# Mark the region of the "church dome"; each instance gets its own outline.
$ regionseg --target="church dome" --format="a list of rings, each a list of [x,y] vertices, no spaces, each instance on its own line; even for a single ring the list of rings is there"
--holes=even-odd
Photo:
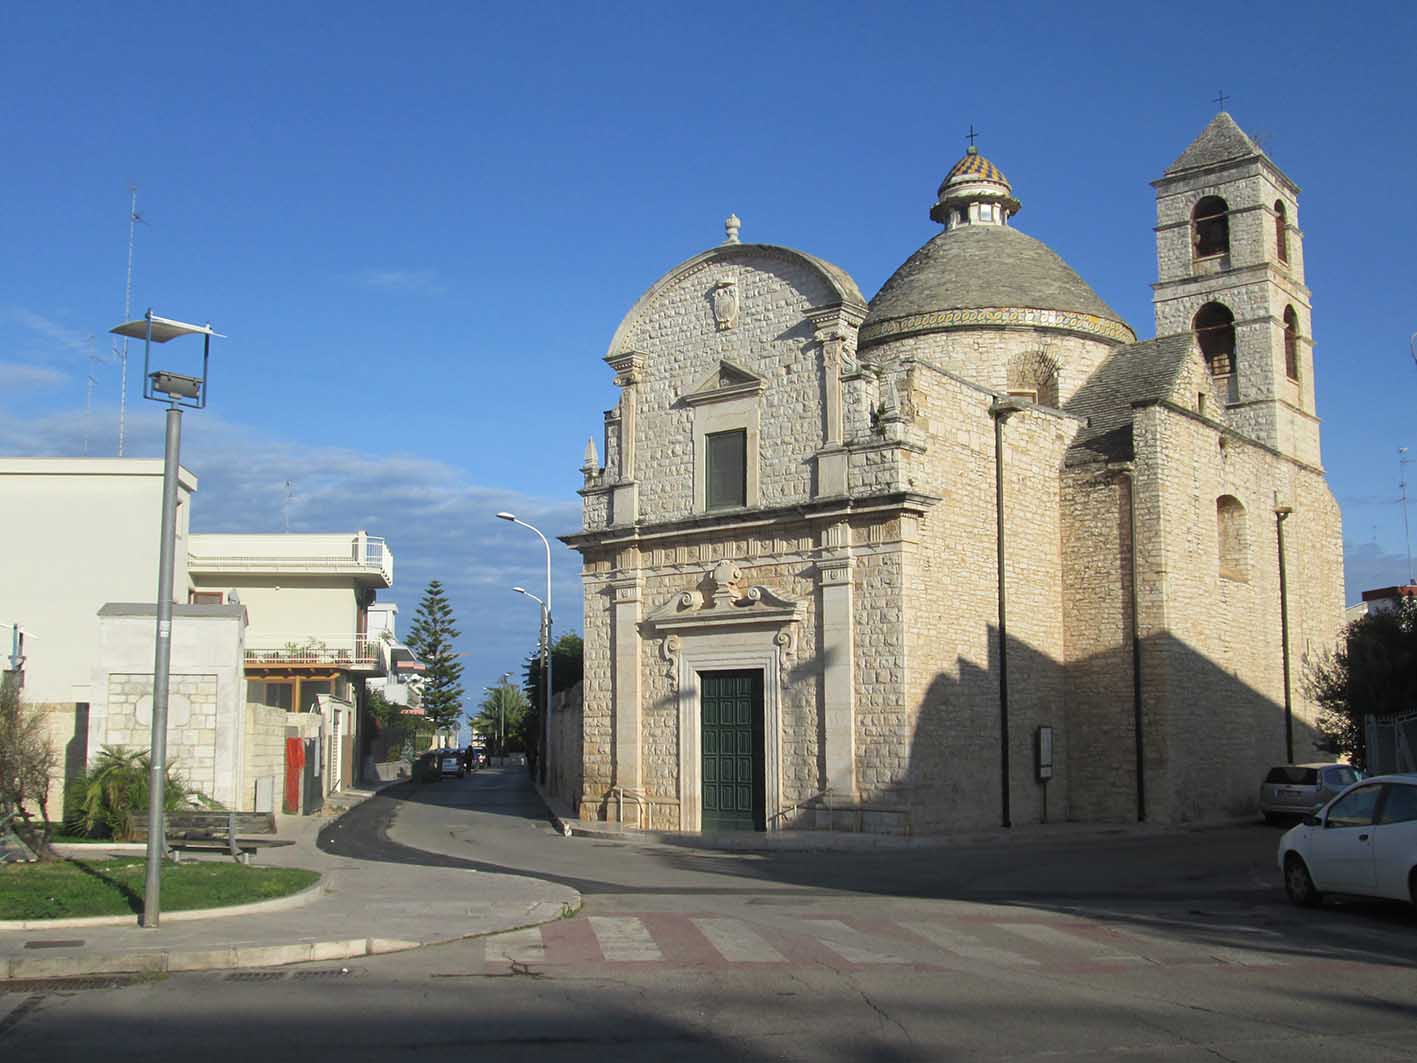
[[[1055,253],[1039,241],[1008,226],[1008,218],[1021,207],[1002,171],[972,148],[950,169],[940,186],[930,217],[947,227],[912,255],[890,278],[872,300],[858,337],[862,348],[900,336],[965,328],[1014,326],[1058,329],[1127,344],[1136,340],[1131,328]]]
[[[1020,205],[1012,195],[1012,187],[998,167],[983,156],[971,145],[964,156],[953,165],[944,178],[937,191],[937,202],[931,211],[931,218],[943,224],[949,224],[950,210],[973,201],[989,201],[998,203],[1008,215],[1016,214]]]

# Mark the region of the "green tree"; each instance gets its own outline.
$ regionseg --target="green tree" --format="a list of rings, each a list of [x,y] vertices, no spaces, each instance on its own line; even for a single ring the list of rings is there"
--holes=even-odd
[[[462,713],[464,690],[460,683],[462,667],[452,643],[461,635],[456,627],[453,612],[440,581],[432,580],[426,588],[405,642],[426,667],[421,693],[421,704],[428,722],[438,731],[449,730],[455,727]]]
[[[523,748],[519,740],[523,733],[523,721],[530,708],[528,701],[521,690],[507,683],[503,683],[489,689],[480,705],[480,711],[471,720],[474,731],[489,737],[489,745],[496,746],[497,755],[505,755],[508,748]],[[504,735],[506,740],[498,741]]]
[[[1345,625],[1335,648],[1304,659],[1304,690],[1319,704],[1318,727],[1333,751],[1348,754],[1358,768],[1367,768],[1364,734],[1364,716],[1386,717],[1417,710],[1417,598],[1401,598],[1395,610],[1369,613]]]
[[[57,766],[57,756],[46,734],[42,714],[21,702],[18,682],[8,675],[0,679],[0,823],[12,816],[12,827],[26,845],[42,854],[46,851],[50,824],[46,802],[50,780]],[[31,805],[39,809],[41,826],[34,825],[29,809]]]
[[[523,720],[520,736],[527,752],[539,752],[540,744],[543,696],[540,650],[539,646],[529,655],[524,671],[524,688],[530,707]],[[583,679],[583,640],[573,632],[567,632],[554,642],[551,646],[553,695],[573,687]]]

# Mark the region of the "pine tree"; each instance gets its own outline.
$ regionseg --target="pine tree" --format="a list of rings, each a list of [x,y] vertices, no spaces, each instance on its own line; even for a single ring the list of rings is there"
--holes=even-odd
[[[449,730],[456,726],[462,713],[463,688],[460,682],[462,666],[452,645],[461,633],[456,629],[453,612],[440,582],[434,579],[428,586],[416,612],[415,618],[406,638],[406,643],[426,667],[421,690],[421,703],[427,719],[439,731]]]

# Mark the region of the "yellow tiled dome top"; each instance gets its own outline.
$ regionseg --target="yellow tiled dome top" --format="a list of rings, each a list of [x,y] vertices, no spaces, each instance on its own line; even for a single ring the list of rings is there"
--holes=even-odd
[[[988,181],[998,183],[1011,190],[1009,183],[998,167],[981,155],[972,145],[965,155],[949,170],[940,186],[941,193],[952,183],[963,183],[967,181]]]

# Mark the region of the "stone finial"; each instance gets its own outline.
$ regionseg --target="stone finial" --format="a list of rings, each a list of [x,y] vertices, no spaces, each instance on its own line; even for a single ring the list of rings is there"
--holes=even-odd
[[[598,455],[593,438],[589,437],[583,455],[583,462],[581,468],[581,472],[592,473],[597,472],[599,468]]]
[[[709,581],[713,587],[712,596],[716,605],[730,605],[742,596],[737,585],[742,577],[741,569],[734,563],[726,559],[717,563],[709,574]]]
[[[739,233],[741,226],[741,221],[735,213],[731,213],[724,223],[726,238],[725,243],[732,244],[737,244],[740,242]]]

